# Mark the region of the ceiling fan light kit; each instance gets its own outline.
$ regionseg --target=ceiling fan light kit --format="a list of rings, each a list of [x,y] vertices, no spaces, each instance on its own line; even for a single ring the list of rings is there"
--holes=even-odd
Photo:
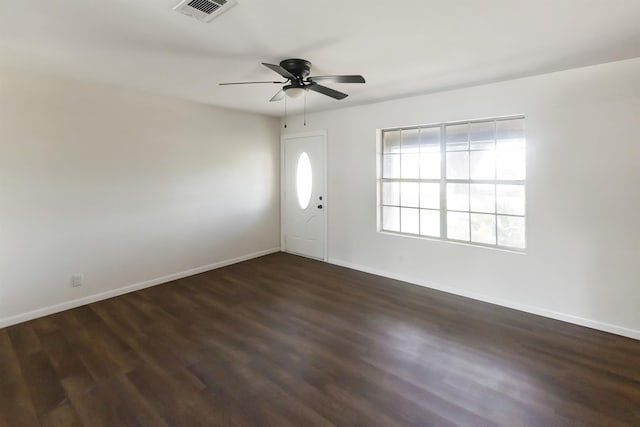
[[[306,88],[297,87],[291,86],[286,86],[288,87],[284,87],[285,94],[290,98],[298,98],[305,94],[307,90]]]

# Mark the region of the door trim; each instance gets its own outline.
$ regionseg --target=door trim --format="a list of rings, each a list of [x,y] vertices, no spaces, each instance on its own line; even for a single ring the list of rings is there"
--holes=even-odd
[[[327,202],[329,199],[327,181],[327,129],[300,133],[293,133],[281,134],[280,176],[280,182],[281,186],[280,193],[281,240],[281,245],[282,251],[286,252],[285,236],[286,226],[286,211],[285,194],[286,190],[285,151],[285,143],[286,139],[313,137],[317,136],[322,137],[323,143],[323,147],[324,193],[323,198],[324,220],[324,248],[323,261],[327,262],[329,258],[328,255],[328,221],[329,205]]]

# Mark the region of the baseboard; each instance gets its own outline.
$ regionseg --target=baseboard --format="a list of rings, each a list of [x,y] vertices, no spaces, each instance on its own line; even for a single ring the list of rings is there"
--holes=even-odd
[[[277,252],[281,251],[280,247],[264,250],[231,259],[225,260],[157,278],[107,291],[58,304],[38,309],[24,313],[4,318],[0,318],[0,328],[2,328],[52,314],[132,292],[172,281],[237,263]]]
[[[513,309],[582,326],[635,339],[640,341],[640,331],[628,328],[555,311],[537,307],[525,305],[518,303],[471,292],[457,288],[436,284],[412,277],[392,273],[364,266],[333,258],[331,258],[327,261],[332,264],[368,273],[393,279],[441,291]]]

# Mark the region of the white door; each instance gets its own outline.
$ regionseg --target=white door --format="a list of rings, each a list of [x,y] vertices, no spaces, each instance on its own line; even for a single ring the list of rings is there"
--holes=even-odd
[[[314,134],[303,136],[283,136],[284,154],[284,215],[283,240],[285,251],[309,257],[320,259],[325,259],[325,214],[326,210],[325,187],[325,134]]]

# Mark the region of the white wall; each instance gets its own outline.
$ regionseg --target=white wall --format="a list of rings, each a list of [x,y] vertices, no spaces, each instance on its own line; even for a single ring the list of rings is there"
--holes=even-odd
[[[226,110],[117,88],[0,69],[0,326],[99,298],[143,286],[213,267],[228,261],[279,248],[279,121],[275,118]],[[79,288],[70,288],[70,275],[83,272],[86,284]]]
[[[621,334],[640,338],[640,129],[640,58],[522,79],[308,115],[306,128],[302,127],[302,117],[289,117],[287,133],[319,129],[328,129],[328,173],[329,257],[333,262],[484,300]],[[376,130],[381,128],[508,115],[525,113],[528,145],[527,220],[527,255],[464,245],[376,233]]]

